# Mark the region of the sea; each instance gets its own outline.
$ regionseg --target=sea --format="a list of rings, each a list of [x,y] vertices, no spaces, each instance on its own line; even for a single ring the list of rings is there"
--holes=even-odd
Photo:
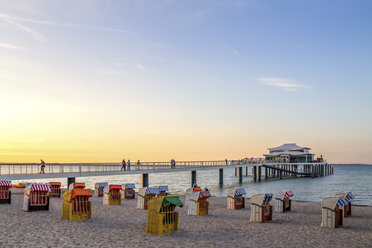
[[[354,164],[335,164],[334,167],[334,174],[329,176],[314,178],[301,178],[275,179],[263,180],[260,182],[253,182],[252,171],[251,166],[248,166],[248,176],[245,176],[245,169],[243,169],[243,183],[239,184],[234,168],[224,168],[224,185],[221,189],[218,184],[218,169],[197,171],[197,180],[198,186],[207,187],[214,196],[226,197],[228,189],[237,188],[244,188],[246,192],[246,197],[250,198],[252,195],[260,193],[276,193],[290,190],[294,192],[293,200],[320,203],[322,199],[343,192],[351,192],[355,197],[353,204],[372,206],[372,165]],[[170,193],[179,194],[184,193],[186,189],[190,187],[190,172],[173,172],[171,173],[161,173],[149,174],[149,187],[153,186],[168,185]],[[82,177],[76,178],[76,182],[84,182],[87,188],[93,189],[96,182],[107,182],[110,184],[117,184],[134,183],[137,189],[141,188],[142,178],[141,174],[135,175],[125,175],[125,171],[123,175],[92,177]],[[62,182],[62,187],[67,187],[67,178],[36,180],[38,182],[43,182],[58,181]],[[35,182],[35,180],[29,180],[23,182]],[[21,181],[13,181],[14,185]]]

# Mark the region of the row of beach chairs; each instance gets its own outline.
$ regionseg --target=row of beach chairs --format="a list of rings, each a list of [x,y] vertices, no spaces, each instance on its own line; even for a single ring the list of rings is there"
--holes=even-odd
[[[168,186],[162,186],[158,187],[147,187],[139,189],[138,194],[137,208],[148,210],[148,220],[146,232],[161,235],[178,230],[178,213],[174,210],[178,206],[182,208],[183,204],[178,196],[171,196],[167,194]],[[255,222],[264,222],[272,220],[273,212],[273,204],[275,212],[282,212],[291,211],[291,198],[295,194],[291,191],[286,191],[275,195],[266,193],[253,195],[250,200],[251,208],[251,214],[250,221]],[[93,196],[91,190],[85,188],[85,183],[71,183],[63,196],[63,201],[62,218],[68,220],[85,220],[91,218],[92,203],[88,199]],[[354,198],[351,192],[347,192],[323,199],[322,204],[322,219],[321,226],[335,228],[342,226],[344,218],[351,215],[351,202]],[[41,184],[33,183],[26,186],[25,190],[24,199],[23,210],[27,211],[42,210],[49,210],[49,197],[59,197],[61,194],[60,183]],[[121,205],[121,199],[135,199],[134,184],[110,185],[107,183],[97,183],[95,186],[95,195],[103,198],[103,205]],[[207,188],[203,189],[196,185],[186,190],[186,200],[185,205],[188,207],[187,214],[196,216],[203,215],[208,215],[209,207],[208,198],[212,196]],[[227,209],[233,209],[235,210],[245,208],[245,197],[246,193],[244,189],[230,189],[227,195]],[[11,192],[10,194],[11,183],[7,181],[0,181],[0,203],[11,203]],[[272,204],[274,198],[275,203]]]

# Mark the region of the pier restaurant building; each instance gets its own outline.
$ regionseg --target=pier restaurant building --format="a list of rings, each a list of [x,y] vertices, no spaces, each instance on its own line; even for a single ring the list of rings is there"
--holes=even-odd
[[[313,162],[314,160],[314,154],[310,153],[311,148],[298,146],[294,143],[287,143],[289,144],[284,144],[280,146],[272,148],[268,148],[269,152],[268,154],[263,154],[265,157],[266,162],[274,162],[295,163],[304,163]]]

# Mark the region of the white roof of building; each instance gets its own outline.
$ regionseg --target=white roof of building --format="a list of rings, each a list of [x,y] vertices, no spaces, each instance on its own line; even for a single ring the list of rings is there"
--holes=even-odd
[[[307,149],[309,150],[312,148],[298,146],[296,143],[286,143],[288,144],[284,144],[280,146],[272,148],[268,148],[268,150],[272,151],[276,151],[276,150],[280,151],[284,150],[285,151],[291,151]]]
[[[264,156],[279,156],[284,155],[282,156],[287,155],[295,156],[306,155],[313,155],[312,153],[302,152],[272,152],[268,154],[264,154]]]

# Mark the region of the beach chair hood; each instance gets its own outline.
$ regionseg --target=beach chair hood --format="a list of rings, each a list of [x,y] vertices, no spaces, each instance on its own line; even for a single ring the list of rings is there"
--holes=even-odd
[[[11,187],[12,185],[10,181],[0,181],[0,186]]]
[[[144,197],[147,193],[147,195],[150,194],[155,195],[159,194],[159,189],[157,188],[153,188],[145,187],[140,189],[139,188],[138,195]]]
[[[168,189],[169,191],[168,186],[159,186],[158,189],[160,191],[168,191]]]
[[[322,202],[322,208],[327,208],[335,211],[336,207],[340,207],[344,206],[348,204],[346,200],[341,196],[335,196],[333,197],[328,197],[323,199]]]
[[[341,193],[334,195],[337,196],[341,196],[348,202],[352,202],[354,199],[355,198],[351,192],[343,192],[345,193]]]
[[[95,185],[95,189],[103,188],[109,184],[106,182],[102,182],[100,183],[96,183]]]
[[[246,195],[246,193],[244,189],[242,188],[238,189],[231,189],[229,190],[227,195],[229,195],[227,196],[233,198],[237,196],[241,196]]]
[[[50,186],[61,186],[61,182],[50,182]]]
[[[124,185],[124,189],[134,189],[135,188],[135,184],[131,183],[126,184]]]
[[[71,193],[71,198],[73,199],[77,196],[85,196],[92,197],[92,194],[90,189],[73,189]]]
[[[252,196],[250,202],[255,205],[262,206],[266,205],[270,203],[272,198],[272,194],[257,194]]]

